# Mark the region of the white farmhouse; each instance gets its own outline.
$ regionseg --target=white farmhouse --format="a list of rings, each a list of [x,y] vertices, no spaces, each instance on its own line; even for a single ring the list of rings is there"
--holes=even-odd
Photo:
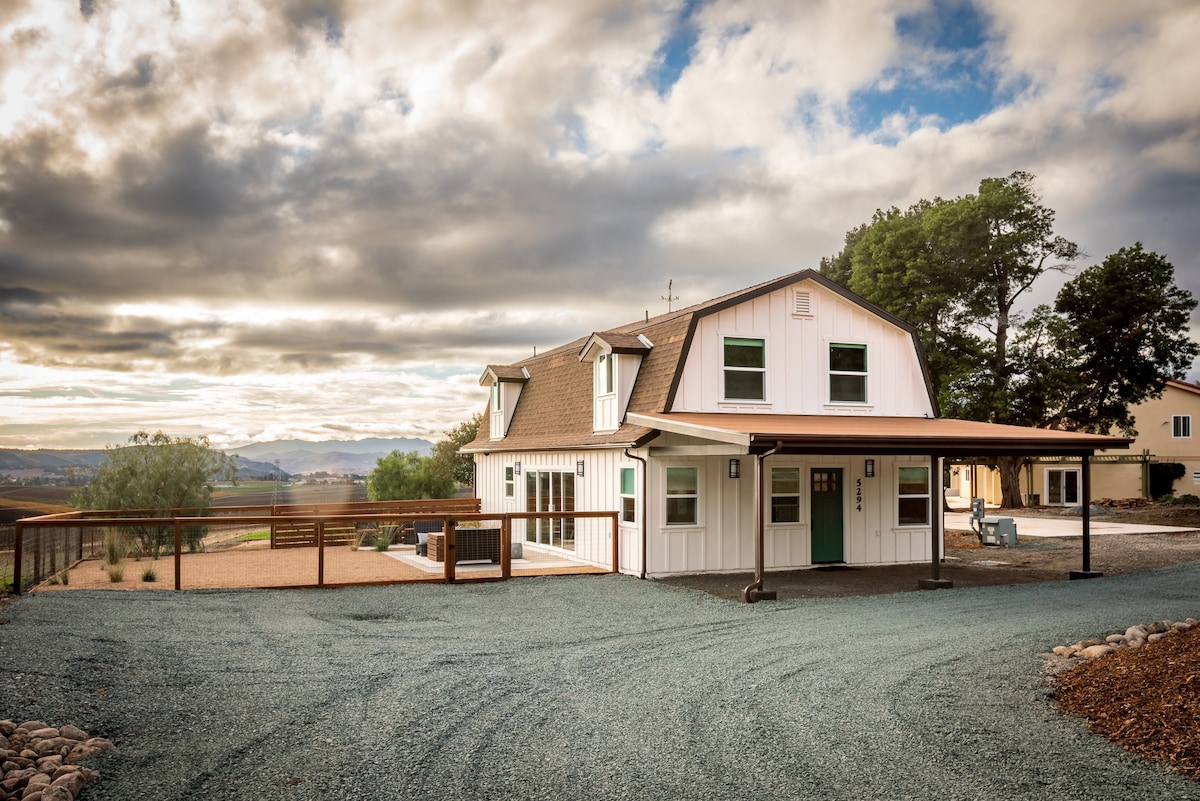
[[[1088,457],[1099,448],[1125,447],[1127,439],[941,419],[921,347],[913,327],[808,269],[695,306],[591,335],[512,365],[487,367],[480,383],[491,388],[489,410],[476,440],[462,450],[476,457],[476,491],[485,513],[619,511],[619,570],[642,576],[755,570],[757,580],[744,592],[748,601],[772,595],[763,589],[765,572],[827,564],[867,565],[930,562],[937,587],[940,555],[943,457],[1048,454]],[[612,551],[609,528],[597,520],[529,520],[513,529],[526,548],[566,551],[583,560],[606,565]]]

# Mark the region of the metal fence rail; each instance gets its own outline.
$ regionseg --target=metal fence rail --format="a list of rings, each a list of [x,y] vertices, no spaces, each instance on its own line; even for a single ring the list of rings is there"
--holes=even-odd
[[[227,507],[220,515],[158,517],[72,513],[24,519],[16,522],[12,552],[12,590],[18,594],[43,583],[94,588],[142,581],[147,586],[172,589],[253,587],[294,588],[433,581],[446,583],[506,580],[516,575],[618,571],[618,516],[616,512],[560,512],[504,514],[463,511],[463,504],[435,513],[427,501],[420,513],[375,512],[347,514],[342,503],[337,513],[231,514]],[[588,532],[586,546],[568,551],[525,541],[524,533],[532,521],[571,521],[572,528]],[[420,522],[435,528],[427,554],[419,555],[414,532]],[[309,532],[301,542],[282,543],[279,531],[287,528]]]

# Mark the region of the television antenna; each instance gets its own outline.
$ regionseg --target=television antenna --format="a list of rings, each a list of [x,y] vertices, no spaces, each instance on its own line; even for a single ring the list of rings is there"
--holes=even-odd
[[[660,299],[667,301],[668,305],[668,312],[672,312],[672,304],[674,300],[679,300],[679,296],[673,296],[672,292],[673,282],[672,278],[668,283],[668,294],[665,296],[660,296]]]

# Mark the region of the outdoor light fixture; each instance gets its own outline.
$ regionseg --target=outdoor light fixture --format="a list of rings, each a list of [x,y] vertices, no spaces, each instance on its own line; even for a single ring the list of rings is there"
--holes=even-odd
[[[740,460],[736,458],[731,458],[729,461],[729,478],[736,479],[740,478]]]
[[[875,477],[875,459],[865,459],[865,477]]]
[[[584,477],[584,461],[578,460],[576,466],[576,475],[580,477]]]
[[[521,471],[521,464],[519,461],[515,461],[513,467],[513,471],[515,475],[520,475]]]

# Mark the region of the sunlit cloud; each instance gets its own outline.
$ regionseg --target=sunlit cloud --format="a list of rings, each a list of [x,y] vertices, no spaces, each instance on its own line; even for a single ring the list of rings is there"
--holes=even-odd
[[[976,0],[875,0],[859,3],[670,0],[462,3],[342,2],[95,3],[86,14],[46,0],[28,0],[0,11],[0,448],[120,442],[138,427],[207,435],[228,446],[271,437],[436,436],[482,406],[481,370],[665,309],[668,280],[680,306],[817,263],[878,208],[973,192],[984,177],[1031,171],[1062,232],[1096,260],[1138,240],[1176,264],[1178,283],[1200,296],[1200,97],[1191,86],[1200,71],[1200,9],[1186,0],[1150,4]],[[1033,300],[1049,299],[1061,280],[1040,285]]]

